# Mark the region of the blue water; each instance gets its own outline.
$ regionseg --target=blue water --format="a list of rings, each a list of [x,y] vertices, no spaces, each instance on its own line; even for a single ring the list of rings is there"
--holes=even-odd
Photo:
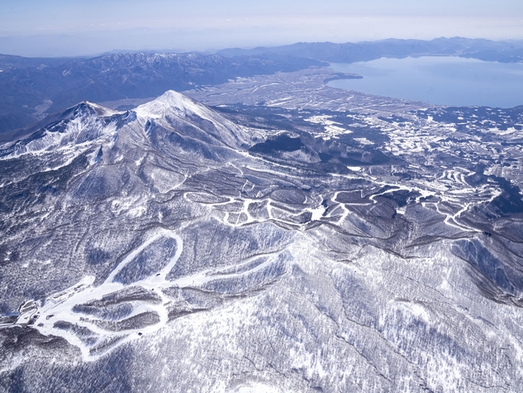
[[[523,63],[512,63],[508,64],[455,57],[426,57],[397,59],[382,58],[373,61],[348,64],[334,63],[330,65],[334,71],[360,74],[364,79],[338,80],[328,82],[329,86],[368,93],[383,96],[427,102],[433,104],[455,106],[486,106],[508,108],[523,104]]]

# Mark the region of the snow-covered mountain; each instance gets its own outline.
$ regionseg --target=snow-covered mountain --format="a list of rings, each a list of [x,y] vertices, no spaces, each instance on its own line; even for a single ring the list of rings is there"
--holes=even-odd
[[[521,127],[501,129],[483,125],[480,111],[459,112],[460,119],[483,129],[458,128],[439,119],[450,115],[424,108],[407,116],[324,112],[311,110],[266,112],[264,118],[246,108],[215,110],[170,90],[153,101],[127,111],[114,111],[86,101],[48,119],[48,123],[23,139],[0,146],[0,306],[3,313],[0,329],[0,388],[5,391],[124,392],[248,392],[517,391],[523,384],[521,367],[523,313],[521,307],[523,287],[520,179],[494,158],[488,160],[489,148],[500,149],[504,157],[517,157],[517,142],[523,137]],[[423,149],[423,143],[435,145],[434,150]],[[411,131],[412,123],[425,134]]]

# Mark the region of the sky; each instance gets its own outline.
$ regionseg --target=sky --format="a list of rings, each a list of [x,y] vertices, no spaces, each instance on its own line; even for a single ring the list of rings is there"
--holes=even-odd
[[[499,40],[512,39],[523,39],[523,0],[517,0],[329,0],[314,1],[300,0],[258,0],[254,2],[235,0],[144,0],[0,0],[0,53],[27,56],[67,56],[92,55],[118,50],[210,51],[230,47],[272,46],[300,42],[353,42],[394,38],[427,39],[458,36]]]

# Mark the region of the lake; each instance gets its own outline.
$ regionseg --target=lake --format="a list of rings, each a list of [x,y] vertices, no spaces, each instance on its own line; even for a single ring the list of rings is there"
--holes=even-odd
[[[373,61],[348,64],[332,63],[331,68],[338,72],[355,73],[361,75],[364,79],[335,80],[328,83],[329,86],[363,92],[376,95],[426,102],[439,105],[460,106],[489,106],[506,108],[523,105],[523,63],[511,63],[507,64],[455,57],[427,57],[395,59],[383,58]]]

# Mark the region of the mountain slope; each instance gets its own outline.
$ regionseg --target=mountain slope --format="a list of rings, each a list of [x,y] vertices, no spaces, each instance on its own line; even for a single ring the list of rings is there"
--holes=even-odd
[[[516,391],[523,383],[523,374],[519,366],[522,350],[522,215],[518,176],[497,177],[495,158],[489,161],[490,148],[501,146],[499,129],[483,128],[481,112],[459,110],[460,121],[470,121],[462,130],[436,117],[451,119],[452,109],[432,108],[386,117],[354,112],[291,111],[275,108],[266,111],[264,123],[255,107],[219,112],[170,90],[157,99],[128,111],[114,111],[86,101],[52,117],[51,122],[24,139],[0,146],[0,262],[1,266],[0,385],[3,390],[120,392],[145,391],[281,392],[382,391]],[[509,137],[516,145],[523,131],[512,128]],[[437,143],[438,149],[420,150],[421,143]],[[505,145],[504,157],[514,156],[513,145]],[[425,131],[423,135],[411,130],[412,124]]]

